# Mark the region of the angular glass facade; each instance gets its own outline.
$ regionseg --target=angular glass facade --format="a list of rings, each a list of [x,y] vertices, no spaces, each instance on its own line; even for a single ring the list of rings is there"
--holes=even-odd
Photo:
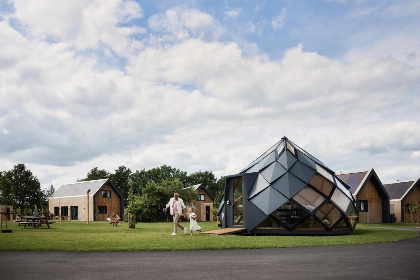
[[[347,234],[353,232],[358,214],[348,186],[338,179],[334,172],[327,167],[320,161],[286,138],[283,138],[239,173],[226,178],[224,197],[219,208],[219,216],[223,227],[245,227],[248,233],[263,234]]]

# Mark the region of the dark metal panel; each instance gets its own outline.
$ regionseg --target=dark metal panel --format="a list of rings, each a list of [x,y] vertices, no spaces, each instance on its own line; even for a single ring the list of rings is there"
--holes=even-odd
[[[316,170],[316,165],[314,161],[302,153],[302,152],[299,151],[297,152],[298,156],[298,160],[314,170]]]
[[[274,189],[270,187],[261,192],[257,195],[251,199],[251,202],[257,206],[260,209],[267,215],[271,214],[272,212],[282,205],[288,201],[288,199],[282,195],[277,191]]]
[[[248,232],[253,229],[261,223],[267,216],[266,214],[265,214],[256,206],[250,201],[247,200],[245,206],[245,219],[244,224]]]
[[[261,172],[261,175],[270,183],[271,183],[280,177],[288,171],[282,166],[282,165],[277,162],[274,162]]]
[[[294,164],[290,170],[291,173],[306,183],[309,183],[316,172],[314,170],[299,162],[298,162]]]
[[[250,192],[249,198],[251,198],[269,186],[269,184],[260,173],[257,178],[251,193]]]
[[[291,198],[302,189],[306,186],[306,183],[300,180],[290,173],[286,173],[271,185],[273,187],[280,192],[285,196],[288,198]]]
[[[291,153],[289,150],[287,150],[279,157],[278,162],[282,164],[284,168],[288,169],[287,170],[292,167],[292,166],[297,160]]]
[[[276,161],[276,151],[274,151],[271,153],[264,159],[259,163],[259,169],[260,169],[259,171],[263,169],[267,166]]]

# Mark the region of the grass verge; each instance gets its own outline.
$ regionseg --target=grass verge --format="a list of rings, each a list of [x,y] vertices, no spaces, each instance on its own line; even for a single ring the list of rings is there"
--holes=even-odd
[[[172,223],[138,223],[135,229],[129,229],[127,223],[121,223],[119,227],[113,227],[106,222],[93,222],[88,225],[84,222],[62,221],[52,224],[51,229],[43,228],[39,229],[29,228],[24,228],[15,224],[13,233],[0,233],[0,250],[70,251],[139,251],[184,250],[232,249],[261,248],[297,247],[310,246],[328,246],[362,244],[395,241],[414,237],[418,233],[407,231],[389,230],[378,228],[359,227],[351,235],[337,236],[248,236],[224,235],[220,236],[200,235],[196,233],[192,236],[179,232],[177,236],[170,236],[172,229]],[[200,223],[204,231],[213,230],[217,228],[215,221],[214,222]]]

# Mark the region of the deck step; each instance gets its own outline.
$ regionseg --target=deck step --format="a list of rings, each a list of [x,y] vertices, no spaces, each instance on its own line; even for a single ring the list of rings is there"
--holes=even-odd
[[[247,230],[244,228],[223,228],[225,229],[221,229],[210,231],[204,232],[201,234],[214,235],[233,234],[244,232]]]

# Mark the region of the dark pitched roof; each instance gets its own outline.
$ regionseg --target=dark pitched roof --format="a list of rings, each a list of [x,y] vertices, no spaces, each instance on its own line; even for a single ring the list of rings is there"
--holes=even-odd
[[[384,184],[384,187],[388,193],[390,199],[402,199],[405,194],[415,185],[415,180],[411,180],[409,181],[405,181],[387,184]]]
[[[210,197],[214,202],[214,197],[208,188],[207,188],[202,184],[196,184],[198,185],[194,185],[190,187],[194,189],[197,191],[201,189],[203,189]]]
[[[363,182],[366,175],[369,171],[370,170],[367,170],[363,171],[355,172],[343,173],[336,175],[350,187],[350,190],[353,195],[357,190],[361,183]]]

